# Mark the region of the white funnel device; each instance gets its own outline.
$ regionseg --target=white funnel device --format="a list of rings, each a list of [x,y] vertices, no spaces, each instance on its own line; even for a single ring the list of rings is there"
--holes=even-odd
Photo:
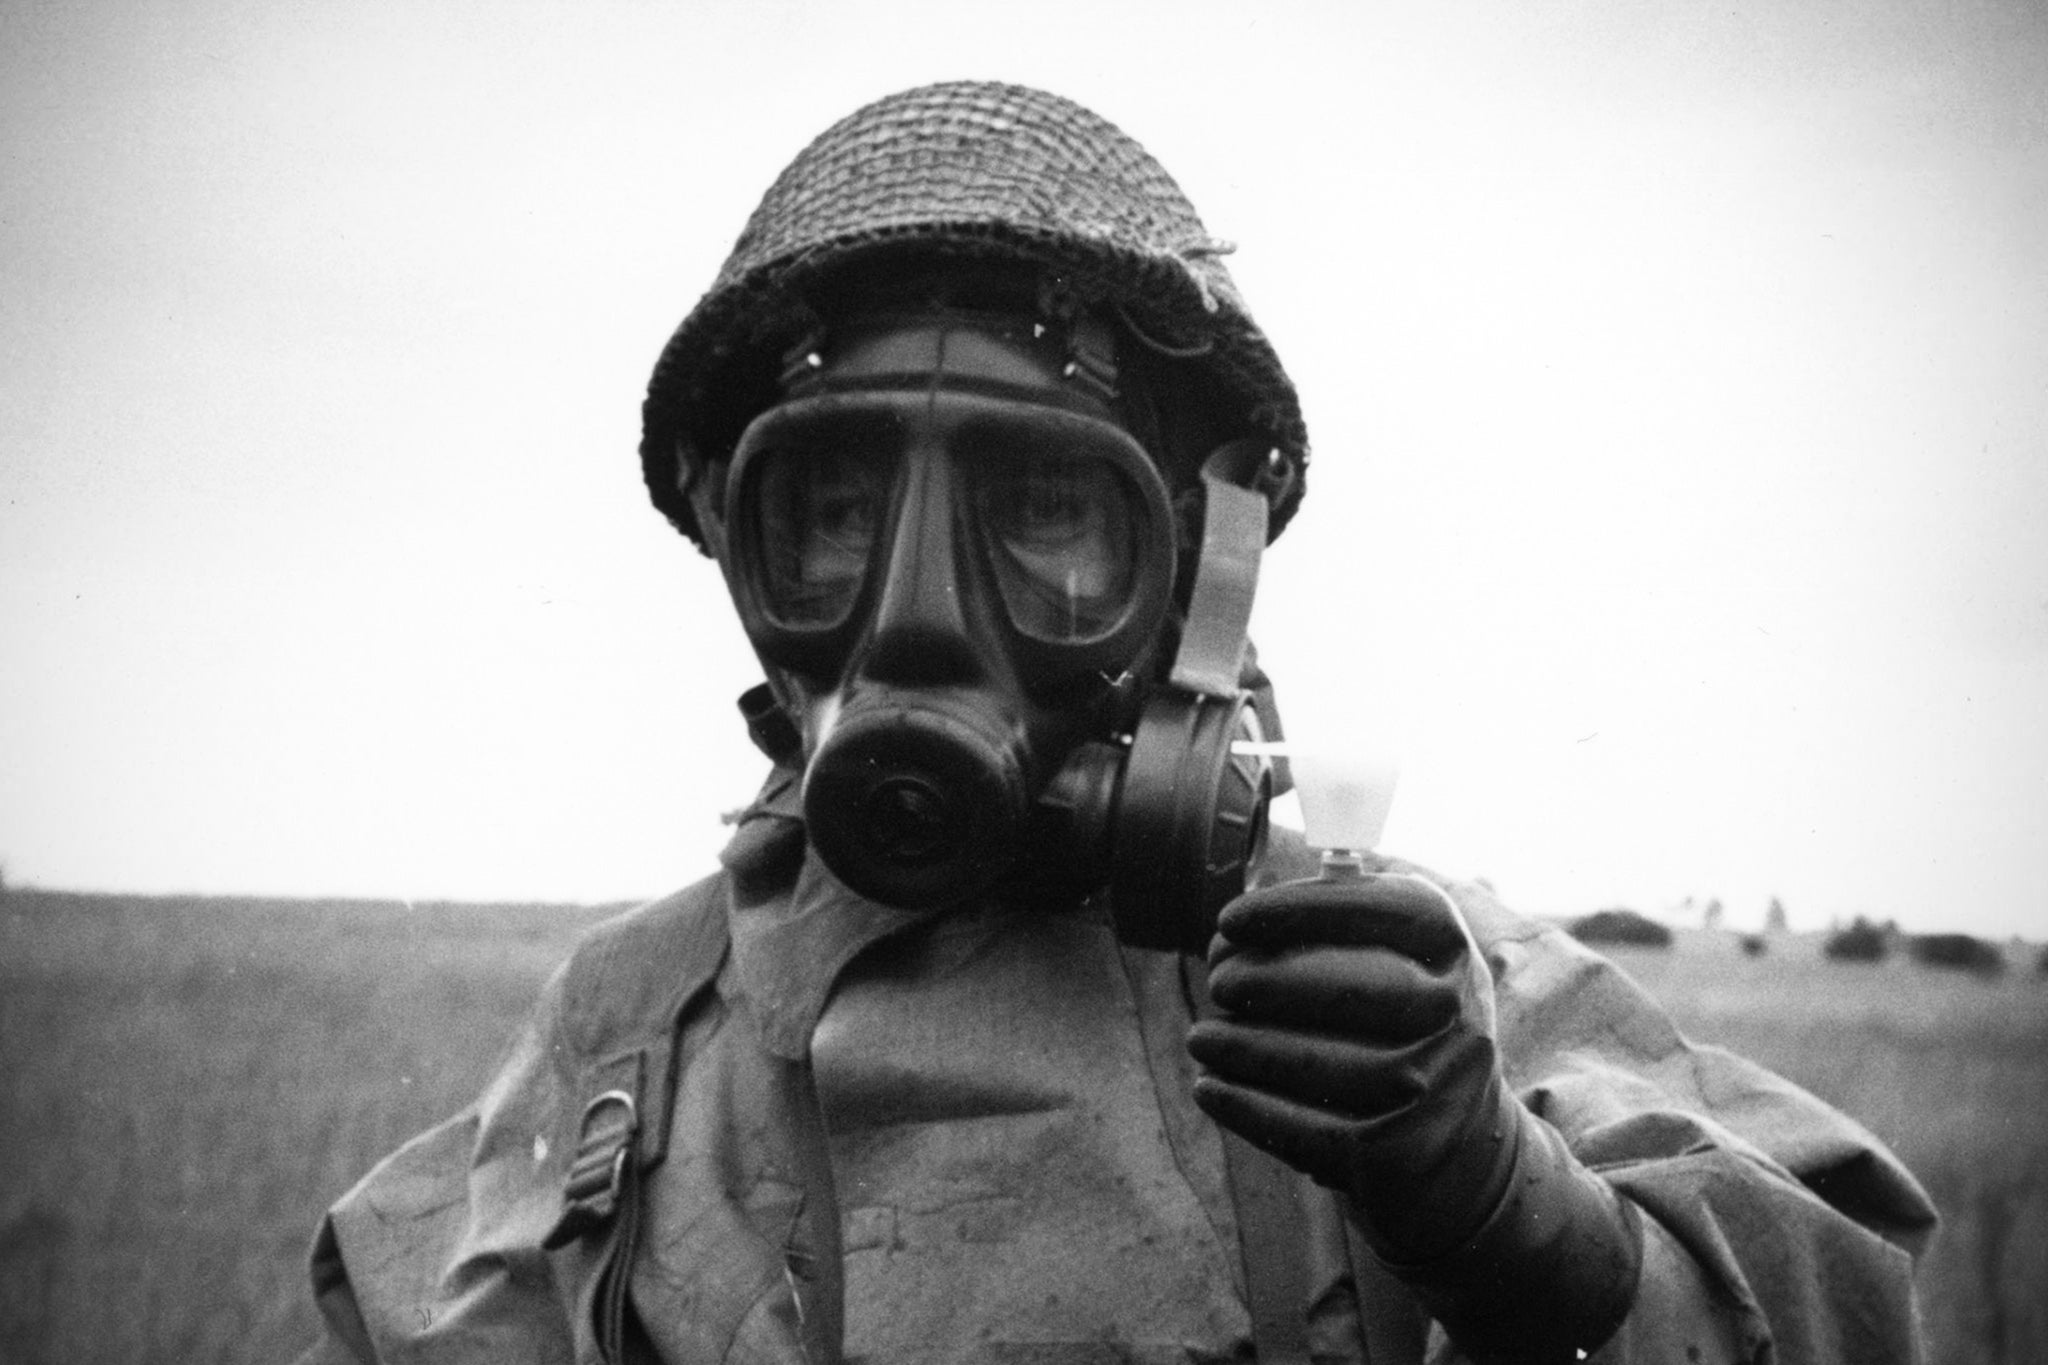
[[[1377,847],[1389,814],[1398,778],[1398,765],[1390,754],[1355,748],[1348,750],[1297,751],[1289,758],[1303,813],[1307,844],[1322,851],[1358,854]]]

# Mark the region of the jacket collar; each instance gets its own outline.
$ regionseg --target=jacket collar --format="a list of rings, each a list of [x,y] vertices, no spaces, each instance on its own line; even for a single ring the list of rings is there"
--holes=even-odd
[[[794,770],[777,768],[747,811],[719,859],[731,874],[732,893],[728,913],[735,979],[756,1015],[764,1041],[775,1055],[795,1061],[807,1058],[813,1030],[842,971],[861,951],[928,918],[930,912],[898,909],[863,898],[842,885],[807,847],[800,812],[800,777]]]

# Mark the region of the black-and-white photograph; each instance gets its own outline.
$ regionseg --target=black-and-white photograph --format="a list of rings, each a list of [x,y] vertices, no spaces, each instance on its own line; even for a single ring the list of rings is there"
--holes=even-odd
[[[18,3],[0,12],[0,1361],[762,1365],[2048,1362],[2048,10],[2031,0],[1794,0],[1714,6],[1211,0],[633,0]]]

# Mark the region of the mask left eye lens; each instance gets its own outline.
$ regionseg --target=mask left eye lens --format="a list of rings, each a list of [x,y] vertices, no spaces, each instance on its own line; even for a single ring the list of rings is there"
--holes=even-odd
[[[842,622],[859,595],[886,512],[888,489],[883,472],[875,460],[844,452],[781,449],[765,452],[758,474],[756,509],[767,607],[780,624],[789,627],[825,627]]]
[[[1138,495],[1124,472],[1104,459],[1041,451],[988,472],[980,487],[980,519],[1008,614],[1019,631],[1045,642],[1067,644],[1094,640],[1118,625],[1132,603],[1138,540]]]

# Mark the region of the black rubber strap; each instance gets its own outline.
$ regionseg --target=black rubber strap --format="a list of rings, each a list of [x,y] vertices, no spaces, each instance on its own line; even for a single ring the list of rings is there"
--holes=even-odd
[[[637,1174],[626,1183],[617,1214],[610,1261],[600,1285],[596,1327],[600,1357],[608,1365],[628,1365],[629,1287],[641,1225],[642,1183]]]
[[[1306,1213],[1301,1206],[1302,1177],[1294,1170],[1227,1129],[1220,1129],[1236,1216],[1257,1360],[1263,1365],[1311,1365],[1306,1315],[1310,1290]]]
[[[1390,1272],[1370,1248],[1353,1218],[1343,1215],[1343,1230],[1356,1293],[1361,1328],[1369,1361],[1421,1361],[1426,1355],[1429,1320],[1406,1285]]]
[[[662,1007],[658,1028],[638,1031],[637,1043],[584,1066],[580,1086],[588,1094],[565,1179],[563,1211],[541,1245],[552,1251],[584,1238],[601,1238],[592,1325],[600,1358],[609,1365],[628,1365],[650,1357],[629,1305],[630,1276],[642,1230],[645,1174],[665,1159],[672,1099],[681,1061],[681,1043],[686,1021],[726,955],[729,925],[722,905],[711,905],[696,915],[676,949],[679,962],[688,964],[673,997]]]
[[[1227,465],[1221,449],[1203,469],[1205,497],[1202,545],[1185,627],[1169,679],[1174,686],[1198,694],[1227,698],[1239,695],[1246,636],[1263,551],[1267,537],[1269,508],[1264,497],[1228,481],[1221,473]]]

